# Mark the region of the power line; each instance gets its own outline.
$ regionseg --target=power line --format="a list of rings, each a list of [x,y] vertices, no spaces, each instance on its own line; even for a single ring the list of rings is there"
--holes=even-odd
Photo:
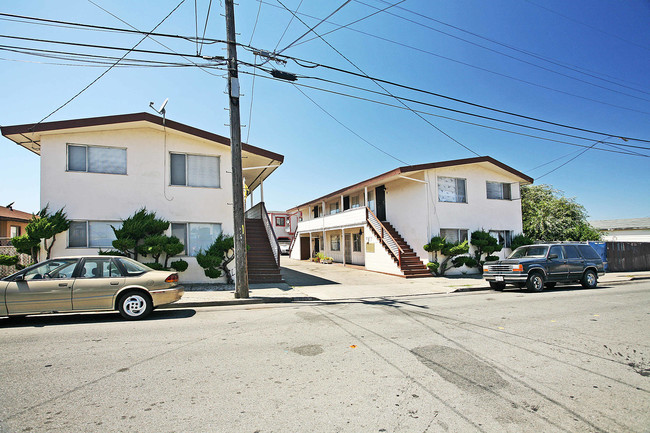
[[[292,15],[275,47],[274,48],[274,52],[277,51],[278,47],[285,35],[294,19],[295,16],[292,13]],[[295,12],[297,13],[301,6],[304,0],[300,0],[300,2],[297,7]],[[263,2],[260,1],[260,7]],[[273,5],[271,6],[278,7],[274,5]]]
[[[283,55],[281,56],[294,61],[300,66],[306,66],[299,62],[309,63],[314,67],[321,67],[346,74],[369,79],[401,88],[418,92],[464,104],[517,117],[523,118],[529,120],[548,124],[560,127],[582,131],[599,135],[624,136],[619,134],[611,134],[583,128],[576,127],[568,125],[541,119],[491,107],[438,93],[429,91],[383,79],[376,77],[371,77],[348,70],[294,57]],[[650,143],[650,140],[634,138],[625,136],[623,137],[629,140],[645,142]]]
[[[206,18],[204,26],[203,34],[201,39],[201,43],[198,54],[201,55],[202,50],[204,42],[205,36],[206,31],[210,14],[212,0],[210,0],[207,11]]]
[[[373,79],[354,63],[333,46],[316,32],[314,30],[314,34],[315,34],[332,49],[360,72],[364,78],[371,79],[375,84],[386,92],[390,94],[390,92],[382,86],[378,81]],[[397,98],[394,98],[408,109],[414,114],[434,128],[441,133],[462,147],[478,156],[481,156],[476,152],[451,136],[429,121],[413,110],[404,103]],[[303,25],[308,26],[300,18],[296,16],[296,17]],[[294,13],[285,7],[289,12],[293,14]],[[281,0],[276,0],[279,2]]]
[[[283,49],[273,54],[279,54],[285,51],[291,47],[307,35],[312,32],[316,35],[315,29],[321,24],[341,10],[344,7],[352,1],[350,0],[346,0],[346,1],[326,17],[321,20],[314,26],[310,27],[305,23],[301,20],[300,20],[308,29],[307,31],[292,42]],[[284,8],[293,14],[293,12],[284,5],[280,0],[276,1],[281,4]]]
[[[350,28],[346,29],[370,37],[403,47],[462,65],[485,72],[536,87],[585,100],[620,109],[650,115],[650,112],[639,110],[624,106],[615,104],[565,91],[523,79],[503,73],[495,71],[469,63],[465,62],[427,50],[396,41],[367,32],[361,30]],[[317,18],[307,14],[301,13],[300,15],[315,19]],[[279,7],[262,0],[257,0],[274,7]]]
[[[493,130],[546,141],[574,146],[582,148],[587,148],[588,146],[580,144],[559,140],[518,132],[510,130],[467,121],[451,117],[439,115],[424,111],[418,110],[414,110],[421,114],[449,120],[465,124]],[[413,110],[402,106],[379,101],[339,92],[308,85],[302,84],[295,82],[290,83],[298,86],[317,90],[337,95],[385,106],[405,110],[413,111]],[[595,150],[634,156],[650,157],[650,155],[646,155],[635,153],[631,151],[612,150],[595,148]],[[265,76],[259,76],[266,79],[282,82],[286,84],[286,80],[279,79]],[[244,71],[239,72],[250,75],[253,73]],[[587,140],[586,137],[581,139]],[[621,144],[620,146],[625,146]]]
[[[380,148],[361,136],[334,116],[323,107],[310,97],[297,86],[296,83],[292,83],[297,90],[319,108],[326,114],[336,122],[354,135],[358,138],[377,150],[381,152],[404,165],[412,165],[408,163],[389,153]]]
[[[118,60],[95,79],[81,90],[61,105],[30,128],[32,130],[38,125],[54,114],[75,99],[94,84],[105,75],[133,50],[129,50]],[[181,6],[186,0],[181,0],[181,2],[167,15],[151,30],[154,31],[158,27]],[[146,34],[133,48],[134,49],[148,37]]]
[[[444,22],[428,16],[400,6],[399,9],[406,11],[415,15],[476,37],[538,59],[576,72],[588,76],[642,93],[649,94],[648,92],[620,84],[613,81],[601,78],[596,75],[587,73],[575,68],[570,67],[546,57],[529,52],[478,34]],[[549,69],[544,67],[518,58],[494,49],[479,44],[410,19],[390,12],[385,13],[417,25],[478,47],[504,56],[527,64],[548,71],[598,87],[628,96],[648,101],[650,100],[625,93],[602,86]],[[359,0],[354,0],[358,3],[374,9],[380,9],[377,7],[363,2]],[[378,0],[384,3],[389,3],[384,0]]]

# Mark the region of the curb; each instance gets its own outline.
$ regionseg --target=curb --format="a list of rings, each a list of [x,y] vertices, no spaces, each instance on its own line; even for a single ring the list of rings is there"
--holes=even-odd
[[[257,297],[242,299],[223,300],[213,301],[206,301],[202,302],[198,301],[190,302],[184,302],[161,305],[158,309],[194,308],[217,306],[229,306],[257,304],[289,303],[303,301],[320,301],[320,299],[313,297],[303,296],[305,297]]]

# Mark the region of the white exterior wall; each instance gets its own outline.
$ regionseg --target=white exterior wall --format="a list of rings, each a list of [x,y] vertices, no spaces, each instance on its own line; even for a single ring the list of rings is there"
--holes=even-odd
[[[650,242],[650,230],[637,229],[639,230],[620,230],[602,231],[602,240],[605,241],[632,242]]]
[[[230,149],[212,142],[171,132],[167,133],[166,144],[164,132],[149,128],[140,128],[78,133],[53,134],[43,134],[41,142],[41,207],[49,203],[51,211],[64,207],[70,220],[121,221],[143,207],[150,211],[155,211],[157,216],[175,223],[220,223],[223,233],[233,234],[232,207],[226,203],[232,202],[231,164]],[[220,156],[220,188],[210,188],[170,186],[169,159],[170,152]],[[127,148],[127,175],[76,172],[67,172],[67,143]],[[207,279],[193,257],[178,256],[174,259],[182,258],[189,263],[188,270],[179,274],[182,282],[225,282],[225,278],[215,280]],[[52,252],[54,256],[96,254],[97,248],[68,248],[67,232],[58,235]]]
[[[428,242],[431,237],[439,234],[441,228],[458,229],[467,229],[469,235],[476,230],[506,230],[513,231],[513,235],[521,234],[523,230],[522,225],[520,191],[517,177],[496,169],[492,170],[479,165],[466,165],[435,169],[427,171],[429,194],[429,233],[425,240],[411,245],[421,258],[433,258],[423,248],[424,244]],[[466,191],[467,203],[451,203],[438,201],[437,176],[462,178],[466,179]],[[487,199],[486,181],[511,183],[511,194],[512,200],[503,200]],[[477,268],[469,270],[464,267],[451,269],[446,274],[451,275],[467,272],[478,272]],[[505,248],[500,252],[495,254],[503,259],[511,250]]]
[[[365,264],[365,268],[369,270],[396,275],[403,275],[403,274],[399,267],[395,262],[390,254],[386,251],[381,242],[370,229],[366,229],[364,233]],[[369,250],[375,249],[371,253]]]

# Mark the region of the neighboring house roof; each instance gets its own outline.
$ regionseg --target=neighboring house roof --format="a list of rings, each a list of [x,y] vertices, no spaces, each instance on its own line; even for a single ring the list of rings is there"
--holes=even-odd
[[[32,214],[13,209],[10,207],[6,207],[0,206],[0,220],[21,221],[28,222],[32,218]]]
[[[408,173],[412,174],[418,172],[431,169],[473,164],[492,165],[513,175],[521,179],[521,183],[528,184],[534,183],[532,178],[507,165],[488,156],[482,156],[471,158],[445,161],[423,164],[399,167],[374,177],[338,190],[290,209],[288,211],[294,210],[304,206],[315,204],[328,199],[360,188],[406,175]]]
[[[116,115],[29,124],[6,126],[0,128],[2,135],[40,156],[40,146],[41,136],[45,133],[53,133],[91,131],[103,131],[107,129],[116,129],[120,127],[128,127],[133,128],[150,126],[160,130],[165,128],[211,141],[226,146],[230,146],[230,139],[210,132],[144,112],[130,114]],[[252,189],[259,185],[260,181],[269,176],[284,160],[284,156],[267,150],[244,143],[242,143],[242,152],[245,156],[243,164],[247,170],[244,174],[248,185]],[[247,167],[255,167],[253,170]]]
[[[650,229],[650,218],[631,218],[629,219],[598,220],[590,221],[590,224],[595,228],[599,230],[609,231],[616,230],[639,230]]]

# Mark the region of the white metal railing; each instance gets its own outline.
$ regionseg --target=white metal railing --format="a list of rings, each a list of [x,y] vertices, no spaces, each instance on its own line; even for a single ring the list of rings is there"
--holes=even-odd
[[[403,251],[396,241],[384,226],[370,209],[366,207],[366,219],[369,226],[375,233],[375,234],[389,250],[394,257],[398,260],[398,264],[401,268],[402,255]]]
[[[365,224],[366,220],[365,207],[359,207],[341,212],[309,220],[304,220],[299,222],[296,232],[300,232],[321,230],[326,230],[358,224]]]
[[[245,217],[251,219],[261,219],[264,225],[267,236],[277,265],[280,266],[280,248],[267,211],[263,202],[261,202],[246,211]]]

